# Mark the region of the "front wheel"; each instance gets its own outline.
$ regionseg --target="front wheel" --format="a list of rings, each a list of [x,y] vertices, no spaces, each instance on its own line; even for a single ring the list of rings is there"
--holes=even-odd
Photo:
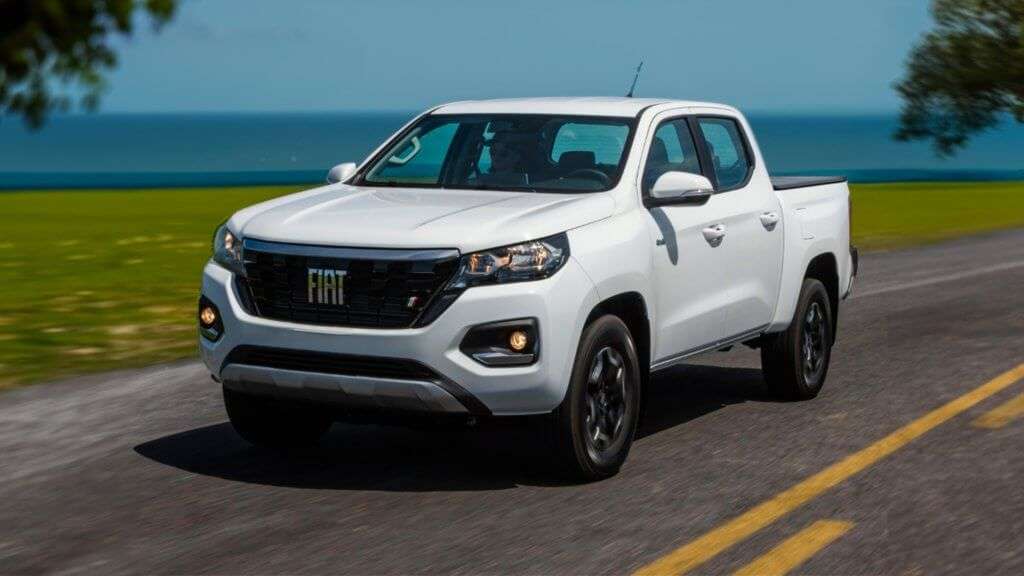
[[[590,323],[584,330],[580,341],[566,398],[553,416],[553,433],[559,462],[571,476],[585,480],[597,480],[616,474],[628,455],[638,425],[641,389],[639,364],[635,344],[627,326],[616,316],[606,315]]]
[[[826,378],[830,362],[833,328],[833,317],[828,294],[824,286],[819,280],[809,278],[804,280],[794,317],[786,331],[766,336],[761,349],[762,366],[765,379],[770,388],[783,398],[799,400],[814,398],[820,391]]]

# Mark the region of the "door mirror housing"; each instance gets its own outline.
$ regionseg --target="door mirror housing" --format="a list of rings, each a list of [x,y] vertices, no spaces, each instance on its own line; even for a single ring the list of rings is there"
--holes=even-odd
[[[700,205],[706,203],[715,191],[709,179],[701,175],[678,171],[670,171],[661,175],[655,182],[651,189],[649,198],[645,199],[645,204],[650,207],[669,205],[682,205],[687,204]]]
[[[339,164],[330,169],[326,179],[327,183],[332,184],[345,181],[356,172],[357,166],[354,162],[344,162],[346,163]]]

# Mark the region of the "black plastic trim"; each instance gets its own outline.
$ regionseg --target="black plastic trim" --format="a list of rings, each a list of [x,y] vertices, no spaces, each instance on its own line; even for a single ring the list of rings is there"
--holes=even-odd
[[[465,289],[447,291],[443,288],[432,296],[412,325],[413,328],[419,328],[429,325],[442,315],[458,298],[465,290]]]
[[[234,289],[240,305],[249,315],[259,315],[259,312],[255,304],[255,300],[250,287],[246,278],[236,274],[233,280]]]
[[[769,178],[775,191],[780,191],[831,184],[847,182],[847,177],[843,176],[778,176]]]
[[[666,369],[675,365],[689,357],[705,352],[711,351],[758,337],[768,328],[769,324],[765,324],[755,328],[741,333],[706,344],[675,354],[671,355],[655,361],[651,365],[650,370],[652,373],[660,370]]]
[[[321,258],[403,261],[438,260],[460,257],[460,252],[456,249],[442,248],[438,249],[372,248],[361,248],[292,243],[260,240],[253,238],[245,238],[243,242],[243,258],[246,249],[269,253]]]
[[[648,197],[642,199],[643,205],[647,208],[652,208],[668,206],[678,206],[685,205],[698,206],[706,204],[714,194],[709,192],[705,194],[694,195],[678,198],[661,198],[657,199]]]
[[[717,189],[717,176],[714,172],[713,162],[708,151],[704,137],[695,115],[691,114],[687,116],[687,121],[694,139],[701,168],[701,172]]]
[[[751,146],[744,126],[738,117],[728,115],[704,114],[695,114],[694,119],[699,137],[699,147],[703,149],[704,156],[707,160],[711,180],[715,187],[717,194],[741,189],[748,185],[756,168],[756,159]],[[704,137],[703,132],[699,125],[700,119],[709,119],[726,120],[734,122],[737,128],[749,165],[744,181],[732,187],[719,189],[719,182],[717,176],[714,172],[714,166],[707,149],[707,143]]]
[[[252,284],[260,274],[250,274],[249,265],[258,264],[258,258],[253,255],[298,257],[305,258],[330,258],[362,261],[412,263],[423,262],[432,263],[436,266],[452,264],[455,268],[452,274],[456,273],[460,264],[460,252],[453,248],[363,248],[290,243],[247,238],[243,242],[243,258],[247,271],[246,278],[236,275],[235,286],[241,303],[248,313],[274,320],[309,325],[342,326],[391,330],[425,326],[431,322],[443,312],[443,308],[428,314],[453,277],[438,276],[439,282],[422,309],[405,324],[383,326],[348,321],[340,323],[302,320],[270,314],[274,306],[264,309]]]
[[[540,338],[539,324],[536,318],[519,318],[473,325],[466,333],[459,346],[461,352],[482,365],[495,368],[524,366],[534,364],[539,357],[540,349]],[[504,345],[508,333],[516,329],[525,329],[531,338],[531,346],[523,352],[516,352]],[[521,363],[510,362],[498,364],[490,364],[481,360],[477,355],[490,352],[499,352],[512,357],[520,357]]]

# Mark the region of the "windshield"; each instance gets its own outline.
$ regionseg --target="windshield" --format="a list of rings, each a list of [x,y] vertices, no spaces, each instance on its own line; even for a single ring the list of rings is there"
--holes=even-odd
[[[625,159],[625,150],[632,136],[634,122],[633,118],[537,115],[429,115],[417,122],[374,159],[355,181],[357,185],[452,188],[569,193],[604,191],[612,188],[619,180]]]

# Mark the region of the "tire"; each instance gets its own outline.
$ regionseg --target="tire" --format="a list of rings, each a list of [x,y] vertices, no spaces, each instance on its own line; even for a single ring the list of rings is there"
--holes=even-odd
[[[329,415],[315,407],[271,398],[266,398],[249,395],[224,388],[223,392],[225,407],[231,423],[238,434],[249,443],[261,447],[287,451],[313,447],[327,431],[333,422]]]
[[[587,481],[599,480],[616,474],[626,459],[637,430],[641,401],[640,369],[635,343],[626,325],[617,316],[605,315],[590,323],[584,330],[579,343],[566,397],[553,415],[552,437],[558,466],[572,478]]]
[[[767,336],[761,348],[762,367],[765,380],[771,390],[781,398],[793,400],[804,400],[814,398],[820,391],[827,377],[833,340],[833,317],[828,294],[823,284],[817,279],[809,278],[804,280],[793,320],[785,331]]]

